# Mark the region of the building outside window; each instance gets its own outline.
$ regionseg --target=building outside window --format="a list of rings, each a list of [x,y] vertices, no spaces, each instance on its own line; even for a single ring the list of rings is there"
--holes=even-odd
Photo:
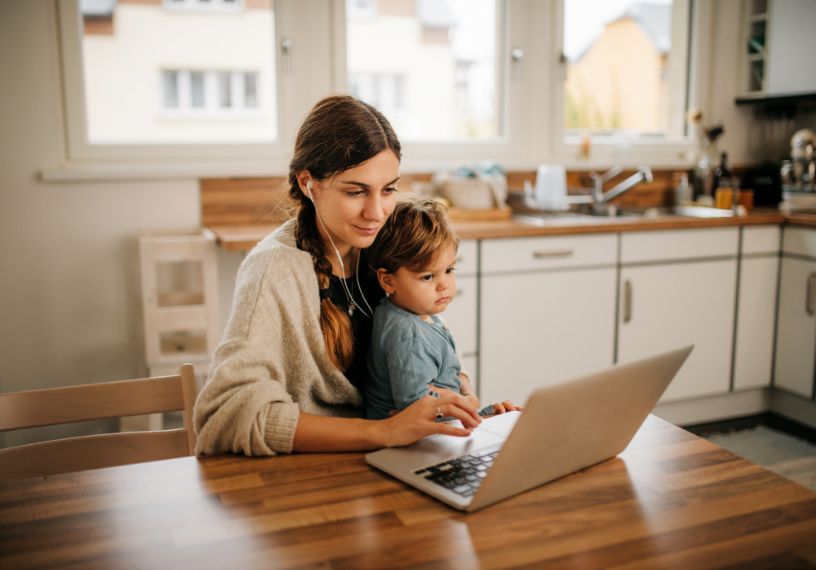
[[[136,0],[82,0],[79,6],[82,17],[81,43],[88,142],[93,144],[222,143],[269,142],[278,138],[276,88],[275,35],[275,14],[272,0],[235,1],[223,0],[169,0],[153,3]],[[230,8],[226,10],[211,10],[215,7]]]
[[[351,93],[378,107],[389,116],[403,139],[410,141],[483,141],[498,138],[501,134],[501,92],[504,87],[497,63],[501,14],[496,0],[381,0],[374,2],[346,1],[346,40],[348,89]]]
[[[630,139],[645,138],[682,138],[682,122],[676,119],[684,113],[686,104],[688,27],[684,26],[673,33],[672,18],[678,13],[671,0],[651,0],[647,3],[628,0],[611,0],[602,3],[591,0],[565,0],[563,52],[567,78],[564,83],[563,126],[565,134],[589,133],[595,136],[624,136]],[[673,66],[679,59],[683,64]]]

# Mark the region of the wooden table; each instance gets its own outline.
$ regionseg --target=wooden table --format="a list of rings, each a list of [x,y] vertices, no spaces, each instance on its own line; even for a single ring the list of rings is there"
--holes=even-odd
[[[118,568],[376,567],[413,566],[438,567],[576,566],[609,568],[614,566],[699,568],[728,565],[773,568],[816,565],[816,494],[659,419],[650,417],[626,451],[619,457],[468,516],[455,511],[366,466],[361,454],[314,454],[255,459],[238,457],[186,458],[51,477],[0,483],[0,568],[14,569],[40,566]]]

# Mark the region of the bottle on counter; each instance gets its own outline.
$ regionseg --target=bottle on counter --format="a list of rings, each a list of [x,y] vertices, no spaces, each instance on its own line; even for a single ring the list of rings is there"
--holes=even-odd
[[[720,155],[720,162],[714,172],[715,202],[715,207],[723,209],[731,209],[737,204],[737,200],[735,196],[736,188],[732,174],[728,167],[727,160],[727,154],[724,150]]]
[[[688,174],[685,172],[675,172],[673,175],[674,197],[674,206],[686,206],[692,203],[693,199],[692,193],[692,189],[689,183]]]

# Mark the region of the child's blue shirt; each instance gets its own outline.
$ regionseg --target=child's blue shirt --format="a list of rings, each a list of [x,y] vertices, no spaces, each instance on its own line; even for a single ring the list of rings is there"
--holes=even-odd
[[[367,360],[370,377],[365,386],[366,416],[370,419],[387,419],[390,410],[401,410],[427,394],[429,383],[459,393],[461,365],[455,351],[455,342],[450,332],[439,317],[431,315],[432,323],[422,320],[419,316],[401,309],[385,297],[375,311],[370,345]]]

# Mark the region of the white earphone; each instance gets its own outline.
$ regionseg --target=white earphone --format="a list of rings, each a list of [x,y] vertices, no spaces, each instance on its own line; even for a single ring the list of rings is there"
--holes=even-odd
[[[355,308],[359,308],[361,313],[370,319],[373,318],[374,311],[366,299],[362,288],[359,281],[359,272],[360,254],[358,251],[355,273],[356,282],[361,296],[369,312],[367,312],[359,305],[355,302],[353,294],[346,284],[345,279],[341,278],[340,282],[349,304],[348,314],[351,318]],[[343,276],[345,276],[345,269],[342,257],[325,225],[323,218],[318,209],[312,193],[312,189],[313,183],[311,179],[306,182],[306,193],[308,198],[313,202],[318,221],[324,229],[335,252],[340,265]]]

